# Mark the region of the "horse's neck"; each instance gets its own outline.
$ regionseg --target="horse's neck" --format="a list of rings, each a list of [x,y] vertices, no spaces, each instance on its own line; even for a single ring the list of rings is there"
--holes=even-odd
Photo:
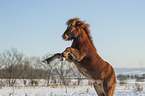
[[[81,49],[88,46],[93,46],[92,48],[94,49],[95,47],[94,46],[91,42],[87,35],[85,34],[83,34],[77,38],[73,40],[72,47],[80,50]]]
[[[75,41],[74,39],[71,47],[79,50],[81,49],[81,46],[79,45],[82,45],[80,41],[77,39],[75,39]]]
[[[102,64],[100,65],[104,64],[105,61],[97,54],[97,51],[90,39],[89,40],[88,36],[82,37],[83,36],[79,37],[76,39],[74,39],[71,47],[77,49],[82,51],[80,52],[85,52],[83,51],[88,52],[90,53],[88,53],[89,55],[92,54],[92,55],[96,54],[95,57],[96,58],[95,63],[97,59],[97,61],[101,63],[98,64]],[[91,51],[90,52],[90,50],[91,50]]]
[[[80,52],[85,52],[83,51],[88,52],[89,52],[88,55],[92,54],[93,56],[95,53],[95,59],[96,57],[95,63],[97,59],[97,61],[101,63],[98,64],[104,64],[104,61],[98,54],[95,47],[94,46],[91,42],[90,40],[80,39],[82,38],[78,38],[74,40],[71,47],[77,49],[82,51]],[[90,52],[90,50],[91,50],[91,51]]]

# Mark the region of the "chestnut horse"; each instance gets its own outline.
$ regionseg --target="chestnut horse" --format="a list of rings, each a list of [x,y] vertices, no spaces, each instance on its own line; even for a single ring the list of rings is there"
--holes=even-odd
[[[81,73],[89,79],[90,79],[94,82],[93,84],[98,96],[113,96],[115,90],[116,84],[117,83],[115,73],[113,67],[108,63],[101,58],[97,53],[97,51],[93,43],[90,33],[89,28],[88,30],[89,25],[84,22],[79,20],[79,18],[75,18],[68,20],[67,25],[68,26],[65,32],[63,33],[62,38],[67,41],[69,40],[73,40],[71,47],[66,48],[66,50],[64,52],[60,53],[58,53],[49,58],[46,59],[42,62],[47,62],[48,64],[53,60],[57,58],[64,58],[70,62],[73,62]]]

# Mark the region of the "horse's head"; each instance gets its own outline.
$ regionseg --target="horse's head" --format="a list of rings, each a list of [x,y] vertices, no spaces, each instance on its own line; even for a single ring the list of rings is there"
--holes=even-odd
[[[67,28],[65,32],[63,33],[62,38],[65,40],[72,40],[78,37],[80,33],[81,23],[81,21],[79,21],[79,18],[75,18],[68,20],[66,24],[67,24]]]
[[[77,27],[71,24],[69,25],[68,26],[65,32],[63,33],[62,38],[65,40],[72,40],[78,37],[79,34],[78,31]]]
[[[91,38],[89,30],[88,31],[89,24],[87,24],[84,22],[79,20],[79,18],[74,18],[69,20],[68,20],[66,24],[67,24],[67,28],[65,32],[63,33],[62,38],[65,40],[72,40],[78,38],[80,36],[84,36],[81,34],[86,34],[87,37],[88,35],[88,37],[91,41]]]

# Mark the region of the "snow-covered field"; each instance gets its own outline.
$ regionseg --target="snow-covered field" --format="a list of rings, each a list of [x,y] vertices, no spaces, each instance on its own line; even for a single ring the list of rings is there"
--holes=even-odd
[[[1,89],[0,90],[0,96],[96,96],[96,94],[94,88],[91,86],[76,86],[72,87],[67,87],[67,94],[66,92],[66,88],[64,87],[23,87],[15,88],[15,89],[12,87],[4,87]],[[129,84],[120,86],[118,83],[116,88],[115,95],[116,96],[145,96],[145,89],[142,89],[144,90],[140,92],[134,91],[133,86],[134,86],[133,84]],[[145,88],[145,84],[144,83],[140,84]]]
[[[96,96],[96,93],[93,87],[91,86],[86,85],[86,86],[84,85],[82,86],[75,86],[67,87],[67,94],[66,92],[66,88],[65,86],[61,87],[57,86],[56,88],[56,86],[52,87],[15,87],[17,88],[9,87],[4,87],[0,88],[0,96]],[[126,84],[122,85],[119,84],[119,80],[116,87],[115,96],[145,96],[145,82],[137,82],[136,84],[139,84],[143,90],[141,91],[135,91],[136,85],[135,87],[135,80],[131,79],[126,81]],[[140,68],[138,69],[116,69],[116,73],[118,74],[122,73],[120,74],[140,74],[145,73],[145,68]]]

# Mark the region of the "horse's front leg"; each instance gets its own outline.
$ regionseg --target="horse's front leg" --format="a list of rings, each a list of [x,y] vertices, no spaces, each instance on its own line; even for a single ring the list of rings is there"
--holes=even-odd
[[[53,56],[46,59],[41,62],[43,62],[47,64],[48,64],[55,59],[60,59],[62,54],[63,53],[57,53],[53,55]]]
[[[78,61],[81,61],[85,56],[86,55],[85,52],[81,52],[77,49],[69,47],[67,48],[66,49],[62,54],[62,55],[65,59],[69,59],[68,58],[70,54],[73,58],[74,59]]]

